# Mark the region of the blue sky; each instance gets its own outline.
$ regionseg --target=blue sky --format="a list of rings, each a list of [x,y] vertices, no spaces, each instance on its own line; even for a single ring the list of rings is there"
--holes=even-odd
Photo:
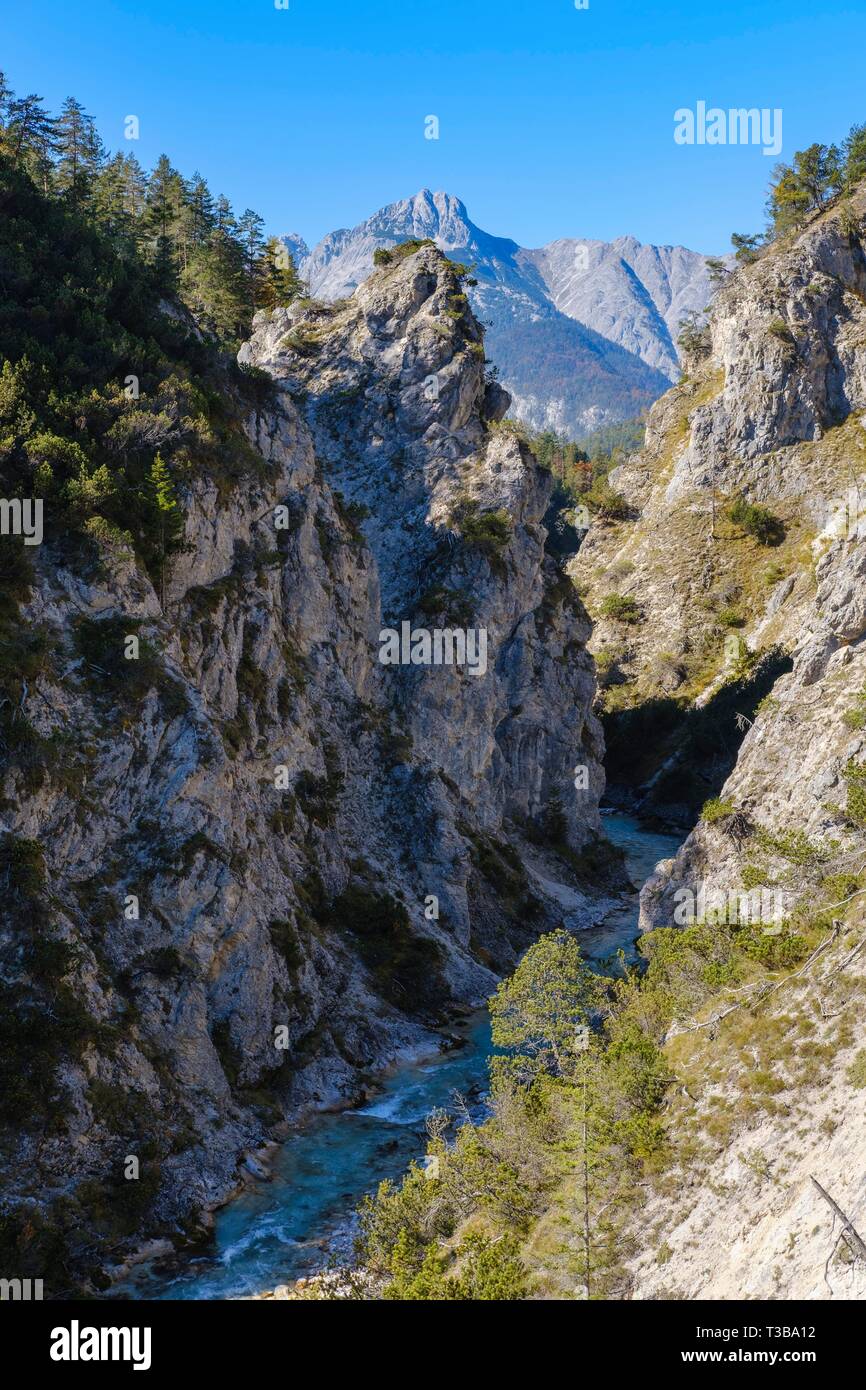
[[[279,11],[272,0],[87,0],[86,5],[47,5],[41,0],[8,0],[0,28],[0,63],[17,93],[38,91],[54,109],[68,93],[83,101],[111,148],[133,148],[147,168],[163,150],[185,174],[199,168],[216,192],[226,192],[238,211],[250,205],[264,216],[269,232],[299,231],[311,243],[335,227],[354,225],[382,205],[428,186],[460,195],[479,226],[532,247],[561,236],[612,238],[625,232],[655,243],[680,243],[709,253],[725,250],[731,230],[758,230],[773,159],[754,146],[683,146],[673,143],[674,110],[697,105],[783,109],[783,159],[812,140],[839,141],[855,121],[866,121],[866,8],[813,0],[657,0],[592,0],[583,12],[570,0],[291,0]],[[141,140],[123,141],[123,119],[131,113],[141,118]],[[424,139],[424,120],[439,117],[439,140]]]

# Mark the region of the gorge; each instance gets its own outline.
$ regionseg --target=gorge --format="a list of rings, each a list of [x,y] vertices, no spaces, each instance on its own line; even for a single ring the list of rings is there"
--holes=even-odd
[[[578,550],[559,563],[545,523],[556,482],[490,363],[468,270],[427,237],[393,238],[393,207],[376,248],[350,296],[311,297],[271,257],[255,315],[246,301],[221,341],[203,327],[212,269],[228,252],[216,224],[201,262],[148,265],[133,234],[48,195],[7,152],[0,155],[1,480],[8,498],[43,498],[41,543],[4,533],[0,550],[0,1032],[0,1247],[7,1266],[63,1295],[235,1297],[321,1270],[329,1233],[371,1299],[547,1299],[862,1298],[864,1265],[830,1225],[821,1191],[863,1223],[866,1059],[859,1028],[866,981],[866,547],[845,506],[866,465],[866,184],[853,180],[734,265],[725,262],[706,324],[691,324],[679,377],[649,411],[645,446],[586,488],[592,523]],[[381,635],[477,635],[463,662],[382,662]],[[418,196],[399,215],[460,221],[446,195]],[[551,285],[560,266],[554,242],[540,256]],[[763,906],[754,921],[738,905],[752,893]]]

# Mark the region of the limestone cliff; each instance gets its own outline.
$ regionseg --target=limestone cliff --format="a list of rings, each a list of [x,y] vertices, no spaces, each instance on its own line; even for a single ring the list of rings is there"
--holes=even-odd
[[[646,449],[610,476],[630,518],[594,526],[572,567],[598,623],[592,644],[605,674],[611,725],[642,716],[644,746],[633,751],[635,793],[645,806],[678,803],[714,798],[674,860],[663,863],[642,893],[642,926],[652,928],[690,920],[677,907],[722,902],[749,892],[764,895],[760,929],[772,934],[824,925],[828,934],[819,955],[767,1000],[751,986],[728,991],[704,1019],[684,1021],[668,1041],[689,1088],[674,1104],[677,1121],[700,1132],[679,1180],[649,1211],[653,1245],[636,1264],[637,1297],[862,1297],[862,1276],[837,1264],[825,1282],[832,1216],[809,1178],[814,1174],[862,1229],[866,1208],[862,1162],[866,1125],[855,1066],[863,972],[864,769],[866,765],[866,526],[866,189],[857,193],[775,244],[720,290],[705,335],[694,342],[684,379],[652,409]],[[688,738],[689,722],[701,725],[701,746]]]
[[[86,753],[87,775],[9,773],[3,791],[4,946],[18,961],[12,987],[24,990],[35,966],[19,947],[27,916],[37,912],[53,967],[51,988],[64,1009],[49,1069],[52,1122],[24,1128],[15,1152],[14,1216],[64,1244],[70,1278],[97,1277],[92,1235],[107,1259],[143,1228],[175,1232],[191,1213],[222,1198],[237,1184],[239,1155],[262,1144],[304,1106],[345,1104],[400,1050],[436,1041],[430,1031],[481,1000],[521,947],[561,913],[543,885],[567,881],[577,917],[598,915],[598,900],[580,879],[580,850],[596,837],[603,775],[587,617],[544,548],[549,480],[517,437],[496,425],[508,398],[484,378],[482,338],[452,265],[426,245],[375,272],[350,302],[260,313],[241,360],[273,375],[278,390],[246,424],[256,466],[235,481],[201,475],[184,490],[185,548],[158,591],[122,544],[107,539],[97,566],[82,574],[42,547],[22,616],[50,641],[54,658],[25,689],[21,713],[40,734]],[[380,631],[401,626],[487,632],[486,667],[381,664]],[[123,1182],[127,1156],[140,1159],[143,1185]],[[588,786],[574,790],[576,764],[587,768]]]

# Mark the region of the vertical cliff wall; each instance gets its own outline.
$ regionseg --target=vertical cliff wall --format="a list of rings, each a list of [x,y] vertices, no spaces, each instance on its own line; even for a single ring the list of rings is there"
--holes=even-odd
[[[98,564],[76,569],[48,544],[34,552],[33,584],[22,589],[22,618],[52,652],[23,690],[21,718],[61,756],[32,776],[13,760],[3,786],[4,960],[11,1001],[33,1028],[55,1029],[31,1089],[21,1080],[20,1129],[5,1150],[17,1176],[9,1218],[13,1235],[28,1221],[75,1252],[69,1278],[87,1269],[92,1232],[109,1252],[160,1220],[165,1230],[232,1189],[239,1153],[260,1144],[305,1105],[339,1104],[359,1094],[372,1070],[483,998],[519,950],[562,911],[547,887],[567,882],[573,920],[589,920],[600,908],[582,853],[597,837],[601,747],[585,611],[545,551],[542,522],[551,484],[517,436],[497,424],[508,398],[485,380],[482,341],[454,268],[431,245],[394,255],[347,303],[261,313],[241,360],[276,379],[249,420],[250,465],[233,479],[200,471],[184,488],[185,547],[156,589],[120,540],[103,537]],[[475,664],[383,664],[382,631],[471,634]],[[127,1156],[140,1159],[143,1183],[123,1182]]]

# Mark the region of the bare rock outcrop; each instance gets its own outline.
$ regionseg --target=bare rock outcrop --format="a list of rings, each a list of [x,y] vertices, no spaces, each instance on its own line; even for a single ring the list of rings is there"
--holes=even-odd
[[[680,699],[684,721],[703,713],[704,772],[716,745],[725,774],[704,793],[710,802],[676,857],[661,864],[640,895],[642,928],[757,921],[759,936],[824,921],[826,953],[761,1003],[767,1045],[760,1062],[731,1043],[736,1025],[719,1042],[713,1016],[732,1013],[751,991],[725,990],[705,1017],[677,1022],[667,1042],[695,1092],[671,1099],[670,1123],[689,1126],[693,1155],[663,1198],[653,1197],[642,1217],[645,1248],[632,1264],[637,1298],[862,1298],[863,1269],[837,1258],[832,1216],[810,1179],[814,1173],[861,1229],[866,1218],[861,1156],[866,1140],[863,1106],[850,1070],[856,1057],[864,925],[861,875],[866,865],[866,606],[866,189],[862,188],[734,274],[716,299],[703,341],[695,341],[684,379],[651,411],[645,450],[612,473],[610,482],[629,508],[629,520],[595,524],[571,568],[598,620],[592,646],[609,679],[610,708],[669,711]],[[775,671],[762,700],[746,713],[724,693],[743,690],[760,669]],[[684,779],[696,772],[674,754],[652,775]],[[802,1036],[822,1065],[795,1063]],[[725,723],[708,721],[714,707],[725,709]],[[773,1101],[752,1099],[766,1082]]]
[[[49,635],[58,658],[27,690],[22,714],[43,737],[87,751],[87,776],[57,767],[48,777],[7,776],[0,819],[12,885],[4,896],[4,934],[14,943],[17,917],[44,901],[51,933],[70,947],[61,987],[77,1001],[76,1040],[58,1068],[55,1124],[20,1139],[18,1205],[47,1223],[61,1201],[63,1237],[86,1241],[102,1192],[122,1186],[125,1157],[139,1157],[151,1196],[127,1226],[180,1221],[226,1197],[239,1181],[238,1161],[308,1106],[343,1105],[362,1094],[370,1074],[485,997],[498,975],[559,911],[523,860],[573,882],[573,871],[538,844],[546,817],[555,814],[561,846],[574,854],[597,833],[602,751],[586,613],[545,552],[542,524],[551,482],[515,435],[496,426],[507,402],[500,387],[485,382],[482,339],[452,266],[430,245],[379,269],[348,303],[260,313],[240,359],[276,381],[247,423],[248,463],[236,478],[200,476],[184,493],[185,547],[159,593],[122,545],[105,543],[99,565],[84,577],[43,546],[25,619]],[[383,664],[381,632],[422,629],[487,635],[483,663]],[[596,899],[585,884],[576,890],[590,921]],[[588,786],[574,790],[574,765],[587,767]]]

